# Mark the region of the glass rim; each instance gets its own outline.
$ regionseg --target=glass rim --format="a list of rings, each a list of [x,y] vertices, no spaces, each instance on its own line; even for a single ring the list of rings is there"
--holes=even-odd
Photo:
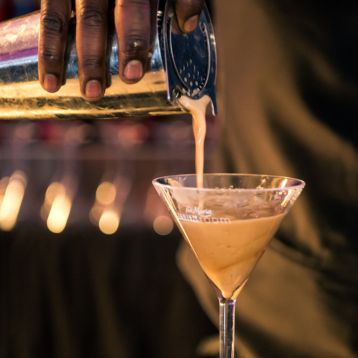
[[[230,189],[230,191],[253,192],[267,192],[278,191],[286,189],[291,190],[303,189],[306,185],[305,181],[293,177],[278,175],[263,174],[245,173],[219,173],[217,172],[213,173],[204,173],[203,177],[220,177],[262,177],[291,180],[297,182],[293,185],[291,185],[280,188],[281,187],[271,188],[222,188],[218,187],[212,188],[197,188],[196,186],[188,187],[183,186],[181,187],[177,187],[167,184],[163,184],[158,181],[162,180],[172,178],[196,177],[197,175],[193,173],[185,174],[176,174],[157,177],[152,180],[153,185],[158,185],[165,188],[171,189],[175,188],[177,190],[186,190],[206,192],[211,191],[216,191]]]

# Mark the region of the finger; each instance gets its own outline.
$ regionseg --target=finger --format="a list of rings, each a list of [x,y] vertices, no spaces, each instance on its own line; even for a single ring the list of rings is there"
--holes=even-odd
[[[134,83],[140,80],[143,76],[147,66],[151,42],[151,2],[148,0],[118,0],[115,11],[115,23],[119,41],[120,55],[120,74],[122,79],[128,83]]]
[[[56,92],[61,86],[64,80],[64,76],[65,66],[64,67],[68,22],[70,17],[71,5],[69,0],[58,1],[42,0],[41,5],[40,38],[39,36],[39,67],[38,69],[40,82],[45,89],[50,92]]]
[[[191,32],[195,30],[197,26],[199,21],[199,17],[205,2],[204,0],[176,0],[176,13],[177,21],[181,31],[186,32]]]
[[[76,36],[76,43],[78,58],[80,85],[83,96],[90,101],[99,99],[103,96],[106,86],[106,53],[107,43],[108,21],[108,0],[76,0],[76,15],[77,19]]]

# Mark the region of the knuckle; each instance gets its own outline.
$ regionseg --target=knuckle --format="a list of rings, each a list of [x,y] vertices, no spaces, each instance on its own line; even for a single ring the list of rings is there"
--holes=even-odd
[[[54,65],[59,63],[62,62],[62,59],[56,50],[53,48],[45,46],[39,50],[39,57],[42,58],[45,63],[50,64],[54,64]]]
[[[204,3],[202,0],[178,0],[177,6],[179,6],[182,10],[183,11],[189,14],[201,13],[200,12]]]
[[[105,15],[99,8],[93,7],[83,7],[80,11],[80,18],[84,25],[88,27],[97,27],[95,28],[102,27],[105,23]]]
[[[81,62],[81,66],[83,70],[87,72],[96,69],[101,69],[104,65],[104,60],[102,56],[98,56],[100,57],[85,57]]]
[[[49,34],[56,35],[60,35],[64,33],[64,30],[66,26],[66,22],[64,16],[54,11],[52,11],[48,10],[43,13],[41,17],[41,22],[43,26],[44,31]]]
[[[150,50],[149,41],[141,35],[136,33],[132,34],[127,35],[125,43],[124,52],[126,56],[132,57],[136,55],[140,55]]]
[[[148,0],[118,0],[118,6],[122,7],[135,6],[143,6],[148,7]]]

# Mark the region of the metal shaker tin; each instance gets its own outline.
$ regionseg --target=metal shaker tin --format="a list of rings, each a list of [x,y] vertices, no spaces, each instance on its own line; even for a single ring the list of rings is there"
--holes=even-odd
[[[40,21],[40,13],[35,13],[0,24],[0,119],[95,119],[118,118],[125,116],[158,115],[170,115],[179,114],[185,111],[178,103],[177,99],[182,95],[197,99],[207,94],[212,100],[212,113],[216,113],[215,85],[216,69],[216,47],[214,33],[209,13],[206,8],[202,11],[198,28],[193,33],[183,34],[175,30],[174,23],[175,19],[171,1],[159,1],[157,15],[157,30],[149,70],[141,81],[136,84],[129,85],[120,80],[118,73],[118,43],[114,32],[111,37],[111,44],[108,56],[108,69],[112,77],[112,84],[107,90],[104,98],[94,103],[87,102],[81,96],[78,79],[78,66],[76,53],[74,28],[69,33],[68,60],[66,70],[66,84],[54,95],[43,90],[38,80],[38,41]]]

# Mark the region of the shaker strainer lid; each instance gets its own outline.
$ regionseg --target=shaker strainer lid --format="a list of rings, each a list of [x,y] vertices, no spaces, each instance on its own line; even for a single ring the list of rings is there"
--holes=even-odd
[[[162,32],[162,42],[164,56],[164,60],[167,73],[168,83],[168,95],[170,102],[183,95],[185,95],[193,99],[198,99],[207,94],[211,99],[213,112],[216,113],[215,81],[216,81],[216,46],[213,28],[208,9],[204,8],[200,17],[198,27],[193,32],[185,34],[180,32],[177,28],[175,16],[173,9],[173,1],[166,1],[163,17]]]

